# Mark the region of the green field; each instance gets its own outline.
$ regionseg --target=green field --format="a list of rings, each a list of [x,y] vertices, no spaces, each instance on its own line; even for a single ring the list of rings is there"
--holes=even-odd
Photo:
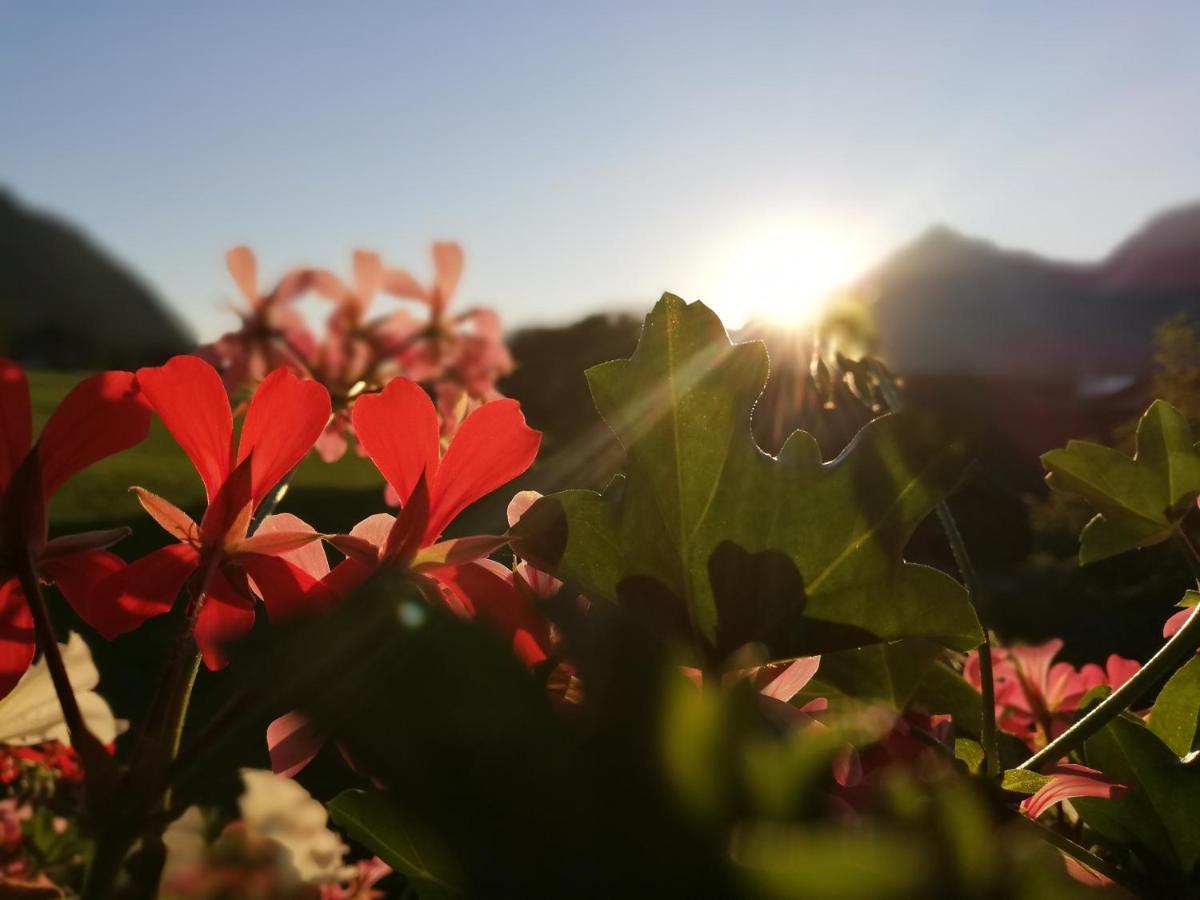
[[[189,461],[160,422],[154,418],[148,439],[136,447],[99,462],[71,480],[54,498],[50,508],[51,520],[57,530],[85,525],[91,527],[138,517],[141,509],[128,489],[131,485],[139,485],[163,496],[183,508],[195,511],[203,507],[204,495],[200,480]],[[370,461],[351,452],[335,464],[325,464],[313,454],[304,461],[293,483],[295,496],[382,492],[383,480]],[[33,405],[35,434],[63,397],[83,376],[75,373],[49,372],[30,372],[29,376]]]

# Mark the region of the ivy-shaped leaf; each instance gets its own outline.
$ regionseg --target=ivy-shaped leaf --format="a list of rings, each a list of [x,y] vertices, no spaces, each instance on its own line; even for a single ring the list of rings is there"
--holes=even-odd
[[[813,437],[796,431],[775,458],[758,449],[750,430],[751,411],[767,379],[768,358],[761,342],[732,345],[719,319],[701,303],[688,304],[668,293],[650,313],[634,356],[591,368],[587,374],[597,408],[627,452],[628,476],[602,494],[570,490],[540,500],[513,530],[519,552],[599,599],[616,601],[678,636],[693,639],[703,654],[718,661],[746,642],[762,642],[776,658],[820,653],[908,637],[926,637],[961,650],[977,645],[983,637],[965,590],[944,572],[904,562],[901,552],[918,523],[959,484],[970,457],[962,441],[950,440],[926,420],[909,414],[884,416],[867,425],[837,459],[825,464]]]
[[[896,712],[904,712],[937,661],[945,652],[940,646],[927,640],[913,639],[830,653],[822,656],[819,670],[809,685],[818,693],[829,694],[831,689],[859,700],[879,702]]]
[[[1050,488],[1076,495],[1088,502],[1098,512],[1081,533],[1080,564],[1086,564],[1167,540],[1200,492],[1200,447],[1193,444],[1193,437],[1185,416],[1167,402],[1157,399],[1141,417],[1137,429],[1135,454],[1132,459],[1114,449],[1084,441],[1070,441],[1065,449],[1053,450],[1041,456]]]
[[[1200,859],[1200,820],[1195,813],[1200,807],[1200,769],[1183,764],[1175,753],[1137,718],[1123,714],[1085,742],[1085,762],[1129,789],[1107,800],[1081,798],[1072,801],[1087,824],[1109,839],[1134,845],[1142,855],[1175,865],[1182,876],[1189,876]]]

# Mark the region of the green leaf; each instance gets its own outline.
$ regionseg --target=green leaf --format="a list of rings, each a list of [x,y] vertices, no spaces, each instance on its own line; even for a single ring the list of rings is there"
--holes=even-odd
[[[905,710],[943,651],[939,645],[927,640],[913,639],[824,654],[814,681],[858,700],[880,702],[898,713]]]
[[[1169,679],[1160,692],[1148,719],[1148,727],[1180,758],[1191,752],[1200,720],[1200,656],[1194,656]]]
[[[513,531],[518,551],[596,598],[619,602],[669,633],[697,641],[704,655],[720,660],[745,642],[764,642],[775,658],[821,653],[907,637],[926,637],[962,650],[977,645],[983,637],[964,588],[941,571],[904,562],[901,552],[918,523],[959,484],[970,458],[963,441],[949,439],[924,419],[906,414],[884,416],[867,425],[837,459],[824,464],[814,438],[795,432],[775,459],[756,446],[750,430],[751,408],[766,383],[768,360],[762,343],[731,344],[718,318],[701,303],[687,304],[668,293],[649,315],[635,355],[589,369],[588,376],[597,408],[627,452],[628,477],[605,492],[568,491],[539,500]]]
[[[1137,427],[1136,452],[1132,459],[1113,449],[1089,442],[1071,441],[1065,449],[1053,450],[1041,456],[1050,488],[1083,497],[1098,512],[1081,534],[1080,563],[1086,564],[1167,540],[1200,491],[1200,456],[1186,418],[1166,401],[1156,400],[1141,418]]]
[[[381,791],[346,790],[334,797],[327,805],[333,821],[350,836],[407,878],[422,898],[460,897],[460,890],[454,886],[454,876],[445,851],[418,831],[400,814],[393,799]]]
[[[1083,798],[1071,801],[1087,824],[1109,839],[1133,844],[1142,855],[1176,865],[1183,876],[1191,873],[1200,859],[1200,818],[1195,815],[1200,806],[1200,770],[1184,765],[1175,753],[1138,719],[1128,714],[1114,720],[1085,743],[1086,763],[1129,789],[1109,799]]]
[[[976,775],[981,773],[985,760],[985,755],[982,745],[978,742],[969,738],[954,738],[954,756],[966,766],[968,771]]]
[[[1027,794],[1034,794],[1050,781],[1050,777],[1027,769],[1009,769],[1003,773],[1001,787],[1005,790],[1016,793]]]

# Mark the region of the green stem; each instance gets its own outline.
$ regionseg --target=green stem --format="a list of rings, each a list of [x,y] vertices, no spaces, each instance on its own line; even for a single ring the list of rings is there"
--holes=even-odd
[[[1023,763],[1019,768],[1035,770],[1052,763],[1082,746],[1086,740],[1127,709],[1134,705],[1143,695],[1200,649],[1200,606],[1197,606],[1179,631],[1174,635],[1124,684],[1107,697],[1062,734]],[[1194,570],[1200,572],[1200,555],[1181,530],[1177,530],[1177,539]]]
[[[1000,763],[995,704],[994,681],[990,634],[985,624],[983,628],[984,641],[978,651],[980,667],[981,719],[980,738],[985,756],[985,773],[990,778],[1000,777]],[[977,616],[983,625],[986,590],[970,558],[965,541],[947,502],[943,500],[937,503],[936,511]],[[879,384],[880,391],[887,406],[894,411],[901,411],[902,399],[895,383],[887,369],[876,361],[872,361],[870,367]]]

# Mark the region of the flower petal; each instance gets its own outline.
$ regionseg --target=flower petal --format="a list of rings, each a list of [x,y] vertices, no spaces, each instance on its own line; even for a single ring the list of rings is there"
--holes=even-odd
[[[1031,819],[1036,819],[1053,806],[1066,800],[1083,797],[1111,798],[1126,787],[1111,781],[1099,771],[1082,765],[1064,763],[1048,769],[1046,774],[1051,776],[1049,781],[1031,796],[1025,799],[1020,806],[1021,811]]]
[[[135,494],[140,504],[156,523],[178,541],[195,544],[200,540],[200,528],[190,516],[170,502],[159,496],[138,486],[134,486],[129,489]]]
[[[60,536],[49,541],[43,546],[37,557],[40,566],[57,558],[85,552],[107,549],[131,534],[133,530],[125,526],[92,531]]]
[[[13,473],[28,453],[32,442],[32,424],[30,394],[26,377],[20,366],[8,359],[0,358],[0,493],[5,489]]]
[[[382,290],[393,296],[429,302],[429,293],[407,270],[389,269],[383,274],[381,286]]]
[[[455,566],[485,558],[508,541],[504,536],[481,535],[450,539],[433,544],[418,551],[409,564],[409,568],[414,572],[428,573],[447,566]]]
[[[127,565],[114,555],[105,551],[88,561],[89,566],[94,566],[98,577],[89,587],[86,583],[76,587],[74,579],[89,579],[86,569],[76,574],[66,566],[51,568],[50,572],[62,590],[64,578],[73,583],[62,591],[77,613],[104,637],[110,640],[139,626],[145,619],[168,612],[188,579],[195,571],[199,563],[199,554],[187,544],[175,543],[154,551]]]
[[[307,615],[323,611],[331,607],[338,598],[322,579],[314,576],[282,556],[250,555],[240,558],[239,563],[251,580],[254,592],[261,597],[272,622],[280,622],[299,615]]]
[[[205,486],[207,498],[210,504],[233,467],[233,418],[227,397],[219,375],[212,366],[194,356],[175,356],[162,367],[139,369],[137,373],[138,384],[159,417],[196,468]]]
[[[249,597],[243,574],[239,572],[231,573],[237,586],[226,576],[226,570],[218,568],[213,574],[196,623],[195,638],[205,665],[209,670],[218,670],[225,667],[229,660],[227,652],[228,645],[245,634],[253,627],[255,616],[253,602]]]
[[[252,306],[257,305],[258,297],[257,285],[258,283],[257,266],[255,255],[249,248],[243,245],[238,245],[226,253],[226,263],[231,276],[245,298]]]
[[[461,246],[454,242],[438,242],[433,245],[432,251],[435,273],[435,283],[438,299],[442,305],[446,304],[454,293],[458,285],[464,265],[464,258]]]
[[[503,399],[487,403],[468,415],[456,433],[434,476],[432,491],[433,510],[426,534],[426,541],[434,540],[462,510],[475,501],[525,472],[536,458],[542,434],[527,426],[517,400]]]
[[[0,698],[7,696],[14,688],[29,668],[35,652],[35,644],[33,619],[17,579],[12,578],[0,585]]]
[[[42,429],[38,442],[44,488],[48,497],[70,477],[95,462],[140,443],[147,436],[151,417],[145,401],[139,394],[133,373],[109,370],[90,377],[75,386],[59,404]],[[210,368],[219,386],[219,379]]]
[[[498,563],[487,559],[438,570],[429,574],[433,579],[456,595],[466,609],[512,642],[514,650],[526,665],[534,665],[546,659],[549,646],[549,630],[544,620],[540,617],[513,583],[510,571]]]
[[[267,744],[272,769],[278,776],[293,777],[308,765],[324,745],[325,739],[311,722],[301,714],[293,712],[277,718],[269,724],[266,732]]]
[[[398,377],[391,380],[381,393],[363,395],[356,400],[352,413],[352,419],[359,443],[403,502],[407,501],[422,473],[432,479],[438,467],[439,433],[438,419],[433,403],[421,387],[407,378]]]
[[[301,379],[288,369],[275,369],[259,386],[250,402],[242,428],[237,459],[239,464],[253,453],[252,462],[251,494],[256,507],[273,487],[302,460],[322,433],[330,417],[331,407],[328,391],[320,384],[310,379]]]
[[[536,501],[542,498],[542,493],[532,490],[518,491],[509,502],[506,512],[509,528],[514,527],[521,518]]]
[[[760,691],[761,695],[785,702],[788,702],[805,687],[818,670],[821,658],[820,656],[798,658],[792,662],[777,676]]]

